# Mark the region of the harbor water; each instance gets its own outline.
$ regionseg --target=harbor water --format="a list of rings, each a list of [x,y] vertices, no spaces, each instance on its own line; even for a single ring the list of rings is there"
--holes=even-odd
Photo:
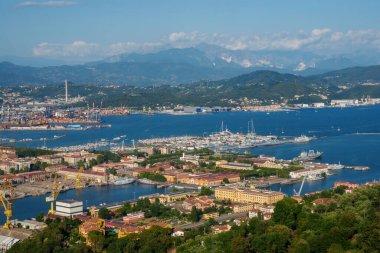
[[[107,116],[103,118],[105,124],[111,124],[112,128],[93,129],[82,131],[0,131],[0,138],[7,138],[19,140],[28,138],[35,139],[45,138],[52,139],[54,135],[65,135],[65,137],[45,142],[47,147],[55,147],[76,145],[99,141],[103,139],[111,140],[126,134],[124,144],[129,145],[131,141],[148,138],[190,135],[200,136],[219,131],[221,122],[232,132],[247,132],[248,121],[253,120],[256,133],[262,135],[274,135],[297,136],[304,135],[317,137],[316,141],[300,144],[289,144],[260,147],[247,150],[252,153],[274,155],[279,159],[290,159],[305,151],[312,149],[323,152],[320,162],[368,166],[372,169],[368,171],[341,170],[338,174],[330,176],[323,180],[306,182],[302,194],[329,188],[333,185],[334,181],[347,181],[361,183],[380,179],[380,106],[367,106],[365,107],[304,109],[284,112],[229,112],[194,115],[166,115],[162,114],[152,115]],[[60,194],[59,199],[75,198],[83,200],[85,205],[90,205],[113,202],[130,199],[143,195],[163,191],[152,186],[134,184],[133,185],[102,187],[95,187],[83,189],[79,192],[73,190]],[[14,218],[21,219],[35,216],[40,212],[49,210],[44,196],[15,200]],[[293,189],[299,190],[300,183],[295,185],[275,185],[269,189],[280,190],[291,196]],[[44,145],[43,141],[16,143],[21,146],[38,147]],[[121,145],[121,138],[117,144]]]

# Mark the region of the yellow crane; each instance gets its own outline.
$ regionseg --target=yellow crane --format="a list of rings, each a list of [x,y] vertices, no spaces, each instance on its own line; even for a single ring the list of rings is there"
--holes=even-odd
[[[54,208],[54,204],[62,188],[62,187],[59,182],[57,174],[54,174],[53,182],[50,196],[46,197],[46,202],[50,202],[50,208],[48,212],[48,214],[55,214],[56,210]],[[65,177],[63,177],[62,184],[65,180]]]
[[[4,225],[3,224],[3,228],[7,229],[11,229],[12,227],[10,220],[10,219],[12,216],[12,202],[11,202],[13,198],[13,187],[12,182],[9,182],[5,176],[3,180],[3,184],[2,187],[3,191],[0,195],[0,199],[2,204],[4,208],[4,213],[6,216],[6,221]],[[6,193],[8,193],[8,198],[6,197]]]
[[[82,181],[81,174],[83,173],[84,169],[83,167],[80,167],[78,172],[76,176],[75,187],[77,189],[79,189],[84,188],[83,179]]]

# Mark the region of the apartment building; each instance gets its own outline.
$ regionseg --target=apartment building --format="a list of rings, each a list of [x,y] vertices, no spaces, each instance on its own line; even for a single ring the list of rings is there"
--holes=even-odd
[[[227,187],[219,187],[215,189],[215,195],[216,199],[223,200],[230,200],[235,202],[244,203],[254,203],[267,204],[271,204],[275,203],[284,198],[284,194],[280,192],[274,191],[254,189],[243,188]]]

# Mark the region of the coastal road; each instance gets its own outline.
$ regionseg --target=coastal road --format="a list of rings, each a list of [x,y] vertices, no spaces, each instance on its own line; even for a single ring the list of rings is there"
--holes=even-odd
[[[220,222],[226,221],[228,220],[235,219],[241,217],[247,216],[247,212],[242,212],[240,213],[235,213],[223,215],[217,218],[215,218],[215,221]],[[187,225],[182,226],[178,227],[184,230],[188,230],[199,227],[203,226],[207,220],[202,220],[202,221],[195,223]]]

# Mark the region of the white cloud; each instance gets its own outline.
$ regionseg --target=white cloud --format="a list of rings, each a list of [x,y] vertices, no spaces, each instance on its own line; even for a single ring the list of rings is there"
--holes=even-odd
[[[330,33],[332,30],[328,28],[323,28],[325,29],[313,29],[311,32],[312,35],[315,36],[319,37],[326,34]]]
[[[174,32],[170,34],[169,35],[168,37],[169,41],[173,42],[184,41],[195,41],[204,39],[204,36],[206,36],[206,34],[199,33],[198,31],[194,31],[189,33],[183,32]]]
[[[108,55],[115,55],[119,54],[137,52],[141,53],[145,53],[153,51],[162,47],[164,45],[161,43],[141,43],[141,44],[134,42],[118,42],[108,46],[105,50],[105,54]]]
[[[354,50],[362,48],[371,48],[380,49],[380,31],[372,30],[350,30],[345,32],[339,31],[335,31],[329,28],[317,28],[307,32],[303,31],[299,31],[295,33],[283,32],[277,33],[255,34],[246,34],[238,36],[232,36],[225,34],[207,34],[196,31],[187,33],[183,32],[175,32],[168,35],[167,40],[172,46],[177,47],[182,45],[193,46],[203,42],[217,45],[230,50],[296,50],[319,51],[326,51],[337,50],[340,52],[351,52]]]
[[[270,50],[300,50],[312,52],[319,54],[328,53],[340,54],[341,53],[351,53],[361,49],[380,51],[380,31],[374,30],[361,30],[335,31],[329,28],[317,28],[307,32],[301,31],[293,33],[286,32],[258,34],[232,35],[216,33],[202,33],[197,31],[189,32],[173,32],[162,38],[156,42],[146,42],[140,43],[128,41],[117,42],[106,45],[101,45],[97,43],[78,40],[68,44],[64,44],[43,42],[35,46],[33,50],[34,55],[39,56],[82,57],[104,57],[126,53],[147,53],[169,48],[183,48],[196,46],[201,43],[206,43],[228,49],[233,50],[253,50],[257,51]],[[244,65],[251,65],[256,63],[250,62],[245,62]]]
[[[79,2],[67,1],[50,1],[38,2],[30,1],[26,1],[18,4],[17,3],[17,7],[54,7],[68,6],[79,5]]]
[[[78,40],[73,42],[69,44],[62,44],[43,42],[39,44],[33,48],[33,54],[36,56],[45,56],[74,57],[78,57],[78,58],[96,55],[100,53],[99,50],[99,45],[96,43],[82,41]]]
[[[294,70],[295,71],[302,71],[306,69],[307,67],[307,66],[304,62],[300,62]]]

